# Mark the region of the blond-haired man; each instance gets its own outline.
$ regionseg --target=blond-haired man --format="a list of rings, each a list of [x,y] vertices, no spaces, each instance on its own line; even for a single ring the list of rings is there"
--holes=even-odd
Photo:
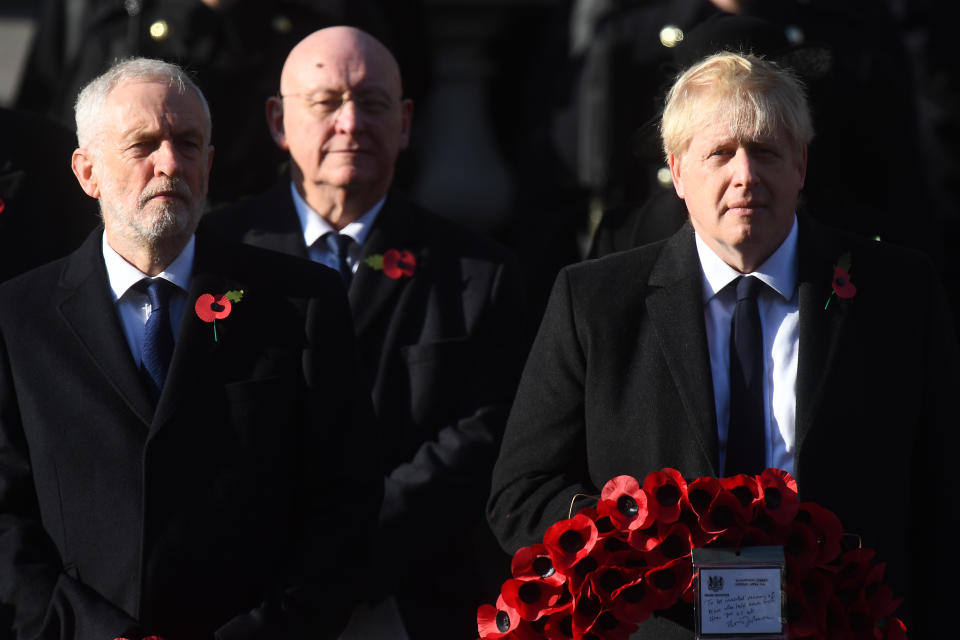
[[[537,541],[551,523],[565,518],[574,494],[597,494],[607,480],[622,473],[641,478],[666,466],[678,469],[686,478],[754,473],[765,467],[779,467],[795,475],[802,499],[816,501],[838,513],[847,530],[857,533],[889,563],[888,575],[896,592],[907,597],[906,613],[919,637],[931,636],[945,607],[944,571],[917,557],[911,550],[944,548],[947,523],[957,503],[942,487],[957,443],[958,418],[947,402],[960,383],[957,346],[941,288],[928,260],[917,253],[830,230],[794,213],[807,165],[807,145],[813,134],[802,86],[788,71],[750,55],[722,53],[697,63],[680,76],[669,93],[662,124],[664,146],[678,196],[685,200],[690,222],[669,240],[562,270],[521,382],[494,475],[487,517],[507,551]],[[689,611],[675,611],[642,624],[638,638],[691,638]],[[832,287],[835,265],[846,264],[857,294],[838,297]]]

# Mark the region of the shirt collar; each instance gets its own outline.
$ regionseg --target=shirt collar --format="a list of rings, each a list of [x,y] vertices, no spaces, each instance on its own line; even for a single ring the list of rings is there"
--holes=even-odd
[[[772,255],[751,274],[761,280],[787,300],[792,300],[795,290],[798,268],[797,244],[798,240],[798,229],[796,216],[794,216],[792,227],[787,237]],[[728,265],[695,232],[695,239],[703,276],[703,300],[707,302],[742,274]]]
[[[377,216],[385,203],[386,195],[382,198],[369,210],[359,218],[338,231],[319,214],[308,205],[296,188],[292,181],[290,187],[294,203],[303,233],[305,245],[310,248],[318,239],[329,233],[339,233],[351,236],[358,246],[362,246]]]
[[[115,301],[123,297],[129,289],[143,279],[149,277],[128,262],[110,246],[104,233],[102,239],[102,251],[107,272],[108,281]],[[190,277],[192,273],[195,250],[195,236],[191,235],[187,244],[174,261],[156,277],[161,277],[173,283],[183,290],[188,290]]]

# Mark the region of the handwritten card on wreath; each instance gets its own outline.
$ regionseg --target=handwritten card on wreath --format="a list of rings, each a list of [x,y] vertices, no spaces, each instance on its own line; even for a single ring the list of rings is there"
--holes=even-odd
[[[698,638],[704,640],[741,638],[760,639],[785,638],[783,583],[784,562],[781,548],[753,547],[735,551],[714,549],[707,553],[694,553],[693,561],[698,577],[696,604]]]

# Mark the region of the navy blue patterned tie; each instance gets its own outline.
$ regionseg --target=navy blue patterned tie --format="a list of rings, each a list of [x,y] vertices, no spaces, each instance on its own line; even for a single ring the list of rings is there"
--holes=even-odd
[[[141,356],[143,369],[147,375],[155,400],[159,398],[166,378],[173,351],[174,342],[170,316],[169,304],[173,294],[178,290],[177,286],[162,278],[141,280],[147,284],[145,288],[151,304],[151,313],[145,325],[144,341]]]
[[[351,245],[354,241],[352,237],[348,235],[331,232],[324,235],[328,245],[335,255],[337,259],[338,269],[343,280],[345,286],[349,287],[353,274],[352,269],[348,261],[349,251]]]
[[[766,449],[764,419],[763,372],[763,342],[757,298],[765,284],[753,276],[741,276],[736,283],[737,300],[731,323],[729,384],[730,388],[730,411],[724,475],[729,476],[740,473],[759,474],[765,467],[765,453]]]

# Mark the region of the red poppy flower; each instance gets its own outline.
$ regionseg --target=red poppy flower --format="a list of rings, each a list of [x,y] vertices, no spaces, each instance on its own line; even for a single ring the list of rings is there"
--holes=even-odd
[[[843,604],[838,598],[834,597],[828,601],[826,608],[825,625],[825,633],[827,638],[849,638],[851,633],[847,608]]]
[[[6,205],[4,200],[1,197],[0,200],[0,213],[3,213],[4,210]]]
[[[383,255],[383,260],[382,267],[385,275],[393,279],[398,279],[404,277],[412,277],[416,270],[416,260],[414,255],[408,250],[404,250],[388,249]]]
[[[506,603],[502,595],[498,598],[496,607],[486,604],[478,607],[477,616],[478,631],[481,638],[485,640],[497,640],[501,638],[505,638],[518,627],[521,617],[517,611]]]
[[[603,611],[589,628],[585,630],[584,637],[593,640],[628,640],[633,633],[638,629],[638,625],[624,621],[619,619],[609,611]]]
[[[699,523],[705,532],[717,534],[723,533],[733,527],[742,530],[748,519],[745,515],[745,508],[735,494],[725,489],[721,489],[717,493],[707,509],[705,514],[699,519]]]
[[[853,549],[842,554],[839,560],[839,565],[836,571],[834,581],[836,590],[847,592],[859,589],[874,566],[875,551],[871,549]]]
[[[721,486],[736,497],[741,507],[740,512],[742,519],[746,522],[750,522],[753,518],[755,513],[762,505],[762,489],[756,477],[743,474],[719,479]]]
[[[788,584],[786,590],[786,619],[788,627],[788,635],[792,638],[815,636],[822,626],[818,621],[814,608],[810,606],[801,587],[795,584]]]
[[[883,633],[882,640],[907,640],[907,629],[905,624],[898,618],[894,617],[890,617],[885,622],[883,629]]]
[[[209,323],[213,322],[218,319],[224,319],[230,315],[232,308],[232,304],[229,298],[224,295],[215,296],[208,293],[200,295],[197,299],[195,305],[195,310],[198,317],[203,321]]]
[[[698,516],[703,516],[707,511],[714,497],[720,491],[722,487],[718,478],[708,476],[696,479],[688,484],[686,496],[687,503],[693,512]]]
[[[837,296],[843,299],[848,299],[853,297],[856,293],[856,288],[850,280],[850,276],[846,269],[840,266],[835,266],[832,281],[832,287]]]
[[[806,502],[799,505],[796,520],[810,527],[816,536],[820,552],[816,561],[820,566],[834,561],[839,555],[842,549],[841,542],[843,534],[843,528],[840,520],[833,512],[815,503]]]
[[[659,592],[647,587],[646,581],[643,573],[633,581],[624,585],[612,594],[614,598],[612,612],[618,619],[633,623],[640,623],[650,617],[659,604]]]
[[[679,517],[686,499],[687,483],[676,469],[666,468],[660,471],[648,474],[643,483],[643,489],[650,498],[648,507],[657,521],[668,524],[676,521]]]
[[[689,585],[692,579],[692,566],[688,557],[682,557],[671,561],[663,565],[652,568],[645,575],[646,586],[653,591],[653,599],[657,603],[655,608],[666,608],[673,605]]]
[[[658,543],[647,554],[647,560],[651,566],[663,565],[677,559],[689,556],[692,548],[692,541],[690,532],[686,525],[677,522],[671,525],[661,525],[663,529],[658,536]]]
[[[793,522],[789,528],[789,532],[784,543],[784,550],[789,569],[793,571],[805,571],[815,566],[819,553],[819,547],[816,536],[811,528],[799,522]]]
[[[630,530],[649,527],[653,520],[653,515],[648,508],[648,498],[635,478],[627,475],[621,475],[610,480],[604,485],[598,507],[599,514],[607,516],[620,528],[626,528]]]
[[[878,619],[890,616],[902,603],[903,598],[894,598],[890,587],[882,582],[886,563],[879,563],[871,569],[866,578],[864,589],[864,599],[870,613]]]
[[[518,550],[513,556],[511,564],[511,574],[514,578],[530,580],[541,580],[550,584],[559,585],[563,584],[567,578],[561,573],[556,571],[546,546],[542,544],[536,544]]]
[[[501,591],[501,596],[506,604],[516,610],[523,620],[533,621],[556,610],[556,606],[565,590],[562,585],[551,584],[541,580],[524,580],[515,578],[506,580]]]
[[[598,531],[596,525],[587,515],[577,514],[573,518],[558,522],[548,528],[544,536],[544,543],[556,569],[569,574],[569,569],[578,562],[587,556],[593,548],[598,538]]]
[[[762,493],[762,504],[764,512],[777,524],[785,525],[790,523],[796,516],[799,505],[797,494],[797,484],[790,474],[778,469],[766,469],[757,477]]]
[[[593,626],[597,619],[603,611],[603,606],[599,596],[593,590],[591,582],[586,582],[581,588],[578,594],[574,599],[574,603],[572,613],[572,626],[575,637],[580,637],[589,629]]]
[[[825,574],[818,570],[809,570],[805,572],[788,571],[788,576],[794,576],[790,581],[803,591],[803,597],[810,607],[818,616],[818,624],[822,628],[826,624],[820,619],[825,615],[827,604],[835,595],[832,581]]]
[[[617,524],[609,516],[601,514],[596,507],[585,507],[580,509],[578,513],[586,516],[593,520],[598,530],[598,534],[600,538],[605,538],[613,535],[617,535],[621,533]]]
[[[575,637],[573,626],[573,608],[571,603],[570,607],[566,610],[554,614],[549,617],[544,628],[544,637],[548,640],[569,640]]]

